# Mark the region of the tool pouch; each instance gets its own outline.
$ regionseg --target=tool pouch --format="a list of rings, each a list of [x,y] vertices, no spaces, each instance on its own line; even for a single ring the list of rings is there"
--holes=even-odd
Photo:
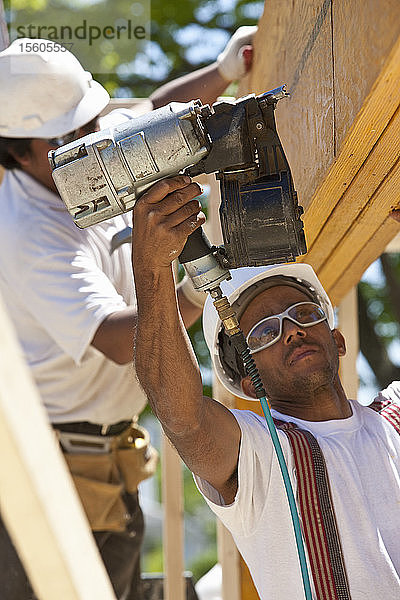
[[[123,485],[112,453],[73,453],[64,455],[72,475],[77,490],[91,527],[92,531],[124,531],[128,512],[121,496],[123,490]]]
[[[116,463],[123,480],[126,491],[130,493],[135,493],[140,482],[148,478],[154,474],[157,466],[158,458],[158,452],[151,446],[150,442],[149,433],[144,429],[132,422],[131,426],[115,439],[115,453]]]
[[[123,492],[136,493],[140,482],[154,474],[158,460],[158,452],[151,446],[148,431],[132,423],[123,433],[112,440],[111,452],[95,453],[64,453],[64,455],[91,527],[92,531],[123,531],[129,518],[128,512],[122,497]]]

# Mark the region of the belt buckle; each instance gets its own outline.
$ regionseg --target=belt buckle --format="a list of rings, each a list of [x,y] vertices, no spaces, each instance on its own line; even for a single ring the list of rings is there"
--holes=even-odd
[[[84,453],[88,454],[99,453],[108,453],[111,451],[112,437],[90,435],[77,433],[58,431],[57,436],[62,447],[65,452],[73,454],[74,453]]]
[[[111,426],[108,424],[102,424],[101,429],[101,436],[107,436],[108,430],[109,430]]]

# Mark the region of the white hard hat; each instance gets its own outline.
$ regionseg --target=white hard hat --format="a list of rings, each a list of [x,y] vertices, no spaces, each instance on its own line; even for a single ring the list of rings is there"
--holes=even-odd
[[[0,53],[0,136],[14,138],[52,138],[62,136],[81,127],[96,117],[109,103],[109,94],[100,84],[93,80],[91,74],[85,71],[73,54],[61,46],[48,40],[17,39],[7,49]],[[29,53],[26,48],[36,48]]]
[[[307,289],[312,296],[323,308],[330,328],[334,329],[334,313],[331,301],[311,266],[303,263],[292,263],[258,267],[243,267],[231,271],[232,279],[221,283],[221,289],[231,304],[235,304],[241,314],[252,299],[263,289],[262,284],[268,278],[280,276],[291,278],[294,285],[298,284]],[[208,296],[203,309],[203,330],[206,342],[210,352],[214,369],[219,379],[226,389],[234,395],[247,400],[255,400],[243,392],[238,378],[234,379],[227,371],[226,367],[221,360],[219,342],[219,334],[222,327],[222,323],[213,304],[212,298]],[[253,296],[249,293],[245,295],[242,294],[251,287],[254,291]],[[283,282],[276,285],[285,285]]]

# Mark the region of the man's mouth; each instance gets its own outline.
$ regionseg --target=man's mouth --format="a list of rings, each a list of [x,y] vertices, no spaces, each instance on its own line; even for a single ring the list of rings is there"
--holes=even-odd
[[[291,352],[288,358],[288,364],[291,365],[308,356],[317,352],[318,351],[315,347],[302,345],[303,346],[298,347]]]

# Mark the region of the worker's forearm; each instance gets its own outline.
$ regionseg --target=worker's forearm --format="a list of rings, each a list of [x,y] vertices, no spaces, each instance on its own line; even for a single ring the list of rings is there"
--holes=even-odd
[[[240,79],[251,68],[252,56],[252,39],[258,27],[240,27],[230,39],[222,53],[218,56],[217,61],[206,67],[197,70],[187,75],[174,80],[162,86],[152,94],[150,98],[153,103],[154,109],[173,101],[187,102],[198,97],[204,103],[213,103],[225,90],[231,81]]]
[[[137,376],[147,395],[152,409],[173,441],[175,437],[184,437],[198,422],[199,407],[202,397],[202,384],[197,362],[177,308],[174,280],[171,267],[152,272],[135,268],[135,280],[138,304],[138,323],[136,331],[135,358]]]
[[[199,98],[204,104],[209,103],[213,103],[225,90],[229,83],[221,75],[218,69],[217,62],[167,83],[155,91],[150,97],[154,107],[157,108],[173,101],[184,102]]]

